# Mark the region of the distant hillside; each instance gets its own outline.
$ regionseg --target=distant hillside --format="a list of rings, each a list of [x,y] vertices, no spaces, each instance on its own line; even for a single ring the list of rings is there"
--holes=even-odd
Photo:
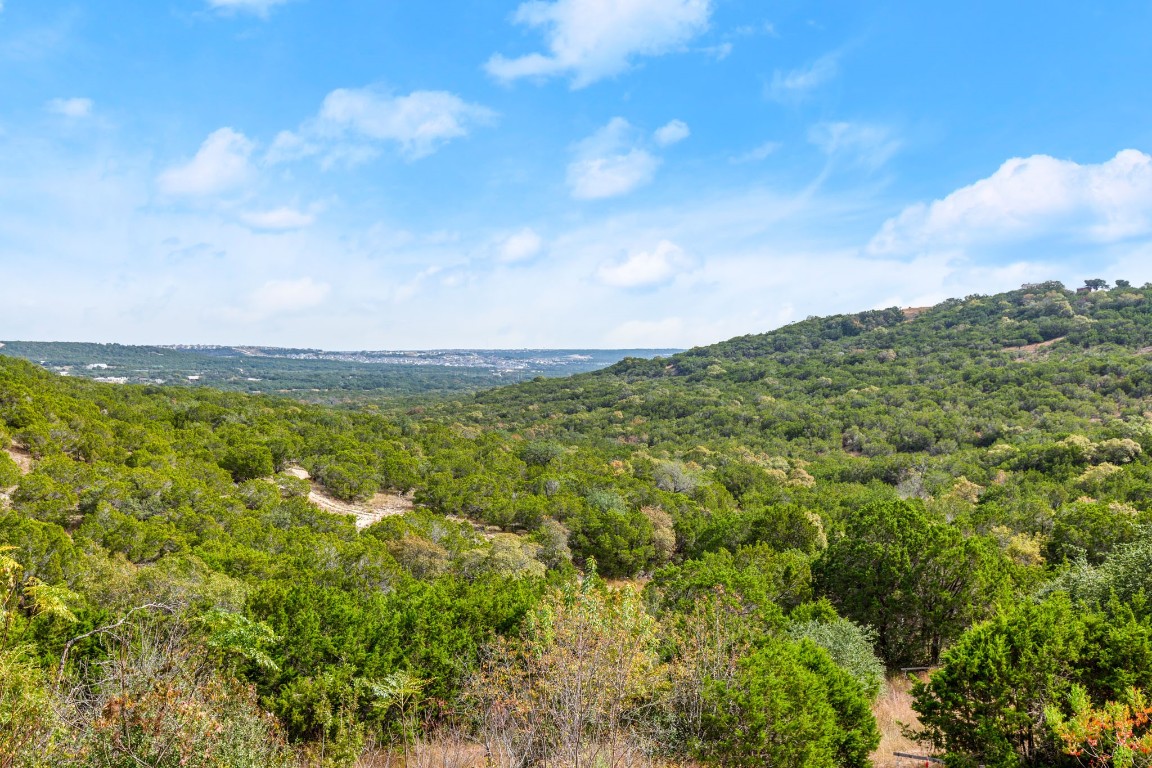
[[[1058,282],[1047,282],[992,296],[971,296],[912,311],[896,308],[810,319],[764,334],[743,336],[662,359],[627,359],[601,371],[560,380],[536,381],[479,394],[459,415],[511,429],[533,428],[534,432],[608,438],[625,443],[689,448],[703,441],[725,440],[774,453],[808,456],[843,449],[857,455],[950,454],[962,447],[989,446],[998,439],[1038,430],[1062,430],[1083,422],[1098,423],[1151,410],[1152,288],[1122,287],[1088,293],[1071,292]]]
[[[628,357],[645,357],[670,354],[677,350],[649,349],[603,350],[475,350],[387,351],[332,351],[251,346],[132,346],[113,344],[7,341],[0,344],[0,354],[24,358],[62,375],[78,376],[108,383],[159,384],[182,386],[209,386],[232,391],[283,394],[314,400],[368,396],[397,396],[475,391],[542,376],[561,376],[599,369]]]

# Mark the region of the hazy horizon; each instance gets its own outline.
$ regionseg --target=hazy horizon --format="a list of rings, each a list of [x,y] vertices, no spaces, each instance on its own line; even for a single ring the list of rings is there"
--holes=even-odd
[[[482,0],[452,5],[301,0],[173,0],[158,4],[7,0],[0,11],[0,241],[0,336],[144,345],[186,343],[356,350],[685,348],[770,329],[813,315],[915,305],[1057,278],[1073,288],[1086,278],[1152,280],[1152,52],[1145,39],[1152,7],[1138,2],[931,5],[906,2],[762,4],[738,0]]]

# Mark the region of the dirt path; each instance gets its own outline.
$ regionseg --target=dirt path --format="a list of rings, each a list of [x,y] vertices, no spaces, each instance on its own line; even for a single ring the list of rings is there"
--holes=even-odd
[[[1051,346],[1067,337],[1058,337],[1046,341],[1015,347],[1005,348],[1009,351],[1030,354],[1034,353]]]
[[[5,450],[17,465],[22,474],[27,474],[32,470],[33,459],[32,455],[24,448],[18,444],[14,444]]]
[[[4,450],[12,459],[17,466],[21,474],[27,474],[32,470],[33,458],[29,452],[21,446],[14,444]],[[10,493],[12,489],[0,488],[0,509],[7,508],[10,504]]]
[[[292,467],[285,472],[300,479],[310,480],[311,488],[308,498],[316,506],[332,514],[354,515],[357,528],[363,529],[388,516],[403,514],[413,509],[413,501],[409,496],[393,493],[378,493],[364,503],[350,503],[336,498],[320,485],[312,481],[307,471],[299,467]]]

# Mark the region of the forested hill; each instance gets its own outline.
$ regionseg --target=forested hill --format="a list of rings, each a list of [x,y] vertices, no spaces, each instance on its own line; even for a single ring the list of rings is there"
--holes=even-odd
[[[357,764],[866,767],[900,747],[945,755],[951,766],[1062,767],[1118,744],[1151,755],[1152,689],[1152,286],[1079,293],[1048,283],[918,310],[885,310],[818,319],[657,360],[627,359],[604,371],[393,410],[337,408],[203,387],[117,385],[58,376],[23,360],[0,355],[0,766],[351,766]],[[891,721],[882,746],[876,716],[908,682],[884,673],[912,664],[938,668],[904,700],[915,744]]]
[[[479,420],[548,433],[606,437],[629,443],[688,449],[699,443],[732,442],[774,453],[809,456],[843,449],[853,455],[880,457],[895,454],[950,455],[963,448],[991,446],[1002,438],[1020,440],[1143,413],[1152,384],[1148,368],[1152,342],[1152,288],[1123,287],[1079,294],[1051,281],[1003,294],[952,299],[930,308],[880,310],[806,320],[766,334],[746,336],[661,359],[629,359],[595,373],[495,390],[475,397]]]

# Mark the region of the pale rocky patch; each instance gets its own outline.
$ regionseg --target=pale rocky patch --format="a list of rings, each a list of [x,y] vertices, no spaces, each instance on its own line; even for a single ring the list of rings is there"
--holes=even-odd
[[[363,529],[388,516],[405,514],[414,508],[413,499],[408,495],[393,493],[377,493],[366,502],[352,503],[335,498],[324,488],[311,480],[309,473],[301,467],[289,467],[284,473],[294,477],[310,481],[311,488],[308,497],[309,501],[323,510],[333,514],[346,515],[354,515],[357,529]]]
[[[13,444],[5,450],[17,465],[22,474],[27,474],[31,471],[34,460],[30,452],[23,447],[17,444]]]

